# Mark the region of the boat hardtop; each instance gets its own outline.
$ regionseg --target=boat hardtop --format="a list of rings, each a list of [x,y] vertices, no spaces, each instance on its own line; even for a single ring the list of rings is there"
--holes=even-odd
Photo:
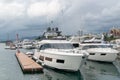
[[[46,49],[42,52],[52,54],[62,55],[71,56],[80,56],[81,55],[82,56],[86,54],[86,53],[85,51],[80,51],[78,52],[74,50],[65,50],[53,49]],[[79,54],[81,53],[85,53],[85,54]]]
[[[86,55],[85,51],[81,50],[79,51],[77,51],[69,41],[63,40],[44,40],[40,42],[42,43],[41,44],[40,49],[43,44],[46,48],[47,49],[42,50],[42,52],[49,53],[49,54],[53,54],[66,55],[76,55],[74,56],[83,55],[85,54],[79,54],[81,53],[85,53]]]
[[[89,52],[97,53],[95,52],[100,53],[111,53],[111,54],[115,53],[119,53],[120,52],[116,50],[111,48],[90,48],[92,49],[87,49],[88,53]]]
[[[113,44],[96,44],[92,43],[90,44],[80,44],[80,47],[79,48],[86,50],[86,49],[93,48],[105,48],[103,49],[108,48],[113,48]]]
[[[39,43],[39,48],[49,49],[49,48],[52,49],[60,49],[64,50],[68,49],[66,50],[73,49],[74,49],[73,45],[68,41],[64,40],[44,40]],[[44,47],[43,48],[43,46],[44,46]],[[44,49],[42,49],[42,50],[43,50]]]

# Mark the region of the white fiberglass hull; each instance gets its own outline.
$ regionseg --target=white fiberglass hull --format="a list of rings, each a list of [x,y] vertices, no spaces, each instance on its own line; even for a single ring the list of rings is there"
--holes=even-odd
[[[59,69],[68,70],[77,71],[82,63],[82,55],[81,57],[79,56],[70,56],[56,55],[44,54],[44,56],[48,57],[46,56],[53,58],[53,61],[52,62],[45,60],[44,63],[45,65]],[[64,63],[57,63],[57,59],[60,60],[64,60]]]
[[[116,60],[117,56],[117,51],[113,51],[113,52],[108,49],[107,48],[105,52],[104,50],[106,49],[102,50],[101,48],[101,51],[97,51],[97,49],[93,51],[92,52],[93,49],[89,50],[88,51],[90,55],[88,57],[89,60],[101,61],[106,62],[112,62]]]
[[[101,53],[96,53],[96,55],[89,55],[88,59],[90,60],[101,61],[107,62],[111,62],[115,61],[115,60],[117,56],[117,55],[113,53],[114,54],[108,54],[104,56],[101,56]]]
[[[75,55],[64,55],[56,54],[42,53],[39,52],[38,55],[34,56],[34,58],[38,58],[39,55],[40,57],[39,56],[40,62],[43,61],[43,64],[47,66],[49,66],[53,68],[65,70],[74,71],[78,71],[83,62],[84,58],[83,60],[83,55],[77,54],[78,55],[73,54]]]

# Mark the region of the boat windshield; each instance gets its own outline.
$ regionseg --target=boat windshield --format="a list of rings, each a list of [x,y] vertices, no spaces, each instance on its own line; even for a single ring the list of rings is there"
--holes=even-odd
[[[68,43],[54,43],[50,44],[45,44],[40,47],[40,49],[44,50],[45,49],[49,48],[56,49],[73,49],[74,48],[72,44]]]
[[[114,46],[110,45],[86,45],[81,48],[84,50],[91,48],[112,48]]]
[[[53,43],[55,44],[50,44],[51,48],[60,49],[73,49],[74,48],[72,44],[66,43]]]

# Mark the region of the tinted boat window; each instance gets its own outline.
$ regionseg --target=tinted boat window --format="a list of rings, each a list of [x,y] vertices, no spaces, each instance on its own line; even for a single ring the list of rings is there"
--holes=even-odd
[[[114,46],[110,45],[86,45],[81,48],[84,50],[91,48],[112,48]]]
[[[103,53],[101,53],[102,56],[103,54],[103,56],[107,54]]]
[[[75,48],[80,46],[78,45],[80,44],[73,44],[73,45]]]
[[[43,61],[44,61],[44,56],[40,56],[39,59]]]
[[[95,53],[90,53],[90,55],[95,55]]]
[[[41,45],[40,50],[44,50],[45,49],[50,48],[50,45],[48,44],[43,44],[45,45]]]
[[[45,60],[50,61],[52,61],[52,58],[48,57],[46,57]]]
[[[64,63],[64,60],[58,59],[55,61],[58,63]]]
[[[94,45],[86,45],[88,46],[83,46],[83,48],[81,49],[85,50],[91,48],[98,48],[98,46]]]
[[[54,44],[50,44],[51,48],[58,49],[73,49],[74,48],[72,44],[66,43],[52,43]]]

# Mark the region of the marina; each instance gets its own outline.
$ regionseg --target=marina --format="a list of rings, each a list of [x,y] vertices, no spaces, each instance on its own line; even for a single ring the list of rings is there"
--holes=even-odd
[[[18,72],[18,75],[28,76],[30,77],[22,77],[22,80],[70,80],[104,80],[108,79],[113,80],[119,80],[120,78],[120,49],[119,45],[120,41],[119,39],[111,41],[112,42],[105,41],[105,35],[90,35],[72,36],[68,37],[68,38],[62,35],[61,36],[61,31],[58,30],[58,28],[48,28],[47,30],[41,38],[42,39],[34,40],[27,39],[19,40],[18,37],[18,33],[17,36],[17,40],[13,41],[6,42],[6,44],[1,42],[0,46],[3,51],[2,52],[6,51],[6,55],[3,52],[4,56],[8,55],[13,57],[14,58],[10,58],[11,62],[15,61],[15,64],[10,66],[15,70],[19,71]],[[14,69],[13,67],[11,66],[15,66],[16,64],[18,69]],[[20,79],[15,79],[17,80],[21,80],[21,76]],[[9,62],[9,58],[7,58],[8,60]],[[8,69],[10,68],[6,68],[4,69]],[[12,74],[16,75],[15,73]],[[9,79],[12,80],[12,79],[13,78]]]
[[[120,0],[62,0],[0,0],[0,80],[120,80],[120,20]]]
[[[0,78],[3,80],[57,80],[55,79],[64,80],[107,80],[105,79],[112,80],[119,80],[120,78],[120,74],[119,69],[120,71],[120,66],[117,62],[115,65],[111,63],[106,63],[91,61],[87,61],[85,65],[84,63],[83,65],[80,69],[79,71],[73,73],[60,70],[52,69],[48,67],[44,67],[43,72],[44,73],[39,73],[35,74],[37,73],[29,74],[23,74],[23,73],[19,64],[15,56],[16,52],[16,50],[11,50],[3,48],[5,47],[5,44],[4,43],[0,43],[1,54],[0,58],[0,62],[1,66],[0,67]],[[20,49],[20,51],[24,53],[29,52],[31,52],[35,50]],[[117,66],[119,67],[116,67]],[[8,77],[5,77],[6,76]]]
[[[10,80],[120,80],[120,40],[116,39],[109,41],[105,39],[105,35],[95,35],[91,34],[87,35],[83,35],[71,36],[67,37],[62,35],[58,28],[52,28],[48,27],[46,31],[43,33],[42,37],[37,37],[40,39],[18,39],[18,33],[17,35],[17,39],[13,41],[6,41],[6,43],[0,43],[1,54],[0,59],[3,59],[3,61],[1,60],[0,64],[3,64],[7,66],[3,67],[3,65],[0,69],[3,70],[3,74],[1,73],[0,74],[5,75],[4,76],[0,76],[3,80],[7,80],[5,78],[9,79]],[[12,74],[8,75],[10,71]],[[19,77],[15,76],[18,75]]]

